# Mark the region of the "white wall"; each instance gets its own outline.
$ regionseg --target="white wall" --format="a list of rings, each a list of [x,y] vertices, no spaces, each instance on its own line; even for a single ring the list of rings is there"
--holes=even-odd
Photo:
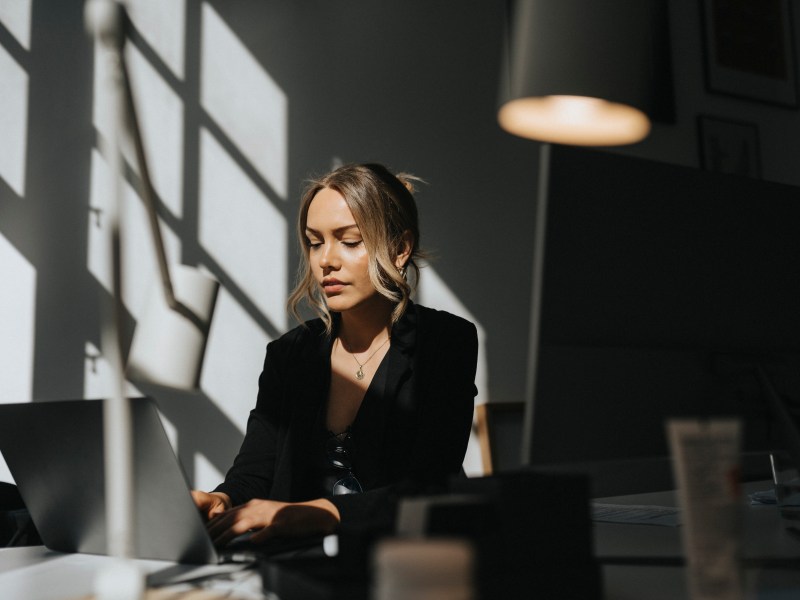
[[[176,0],[168,3],[131,0],[130,9],[136,32],[128,50],[144,134],[172,260],[205,267],[224,283],[200,394],[159,396],[186,470],[200,488],[215,484],[238,448],[248,409],[252,406],[265,343],[290,327],[282,302],[291,285],[297,257],[293,227],[302,180],[339,162],[378,160],[396,169],[412,171],[429,182],[418,194],[424,244],[435,258],[422,283],[422,301],[470,317],[481,330],[480,401],[519,401],[524,390],[537,144],[507,136],[495,123],[495,106],[504,18],[502,1],[434,2],[400,0],[341,2],[277,2]],[[99,338],[99,300],[109,289],[101,274],[105,163],[98,141],[107,131],[107,121],[99,108],[93,48],[82,25],[82,3],[77,0],[19,0],[0,7],[0,274],[0,402],[102,396],[106,387]],[[670,3],[677,116],[675,124],[657,125],[649,141],[618,151],[686,165],[698,165],[697,114],[754,121],[760,128],[764,178],[799,184],[794,164],[800,153],[798,112],[706,92],[703,80],[699,12],[695,0],[675,0]],[[133,325],[154,272],[135,177],[132,172],[126,209],[126,305]],[[474,453],[470,453],[470,471],[480,470]]]

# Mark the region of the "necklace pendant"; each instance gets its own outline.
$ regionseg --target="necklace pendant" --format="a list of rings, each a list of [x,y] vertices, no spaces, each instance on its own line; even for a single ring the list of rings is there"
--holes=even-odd
[[[364,379],[364,374],[362,368],[359,368],[357,372],[356,373],[356,377],[359,381]]]

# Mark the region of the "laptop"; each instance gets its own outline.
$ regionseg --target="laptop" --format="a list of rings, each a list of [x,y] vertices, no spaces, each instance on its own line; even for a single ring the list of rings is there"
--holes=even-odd
[[[56,551],[107,555],[103,447],[103,400],[66,400],[60,401],[0,405],[0,449],[45,546]],[[165,560],[188,564],[213,564],[273,555],[289,550],[313,546],[322,541],[315,539],[274,539],[268,544],[251,547],[244,540],[220,550],[215,548],[205,528],[204,520],[191,498],[189,485],[165,432],[154,400],[150,398],[131,398],[134,448],[135,530],[135,558]]]

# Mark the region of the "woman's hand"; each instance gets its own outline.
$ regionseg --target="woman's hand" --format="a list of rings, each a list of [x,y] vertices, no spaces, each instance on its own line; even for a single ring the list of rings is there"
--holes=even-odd
[[[321,499],[299,503],[291,503],[255,499],[219,514],[208,522],[207,529],[215,545],[223,546],[236,537],[253,530],[257,530],[250,539],[254,544],[275,536],[296,537],[319,534],[328,534],[334,531],[340,520],[338,511],[334,505],[327,500]]]
[[[192,489],[191,493],[193,500],[198,508],[208,521],[209,520],[231,508],[232,503],[228,495],[221,492],[213,492],[209,493]]]

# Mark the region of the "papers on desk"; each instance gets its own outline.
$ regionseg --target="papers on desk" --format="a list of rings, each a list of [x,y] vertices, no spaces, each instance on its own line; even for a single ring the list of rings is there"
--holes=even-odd
[[[766,490],[761,490],[750,493],[749,497],[751,505],[775,505],[777,502],[774,487]]]
[[[650,525],[676,527],[680,525],[680,512],[678,508],[671,507],[644,505],[612,504],[602,503],[591,503],[591,517],[593,521],[601,522]]]

